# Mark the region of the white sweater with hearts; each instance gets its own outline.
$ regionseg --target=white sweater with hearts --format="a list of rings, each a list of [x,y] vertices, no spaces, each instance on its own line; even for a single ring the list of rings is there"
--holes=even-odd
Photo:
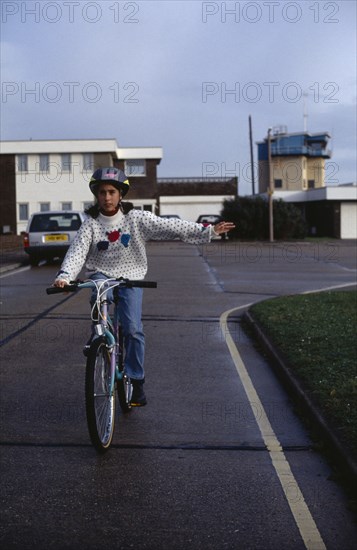
[[[90,217],[84,221],[66,255],[56,278],[68,281],[75,280],[84,265],[89,273],[100,272],[110,277],[122,277],[134,280],[142,280],[147,272],[147,260],[145,244],[149,240],[169,240],[178,238],[185,242],[193,244],[201,244],[210,242],[212,227],[186,221],[176,218],[160,218],[149,212],[132,209],[126,215],[120,211],[113,216],[105,216],[101,214],[95,219]]]

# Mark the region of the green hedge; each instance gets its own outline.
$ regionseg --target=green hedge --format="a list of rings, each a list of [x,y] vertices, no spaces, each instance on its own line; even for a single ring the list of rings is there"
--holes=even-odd
[[[265,240],[269,238],[269,208],[268,201],[260,197],[236,197],[238,198],[225,200],[223,204],[222,215],[225,220],[234,222],[237,228],[229,233],[230,238]],[[307,225],[300,210],[290,203],[287,203],[281,200],[273,200],[274,238],[279,240],[292,239],[304,239],[307,235]]]

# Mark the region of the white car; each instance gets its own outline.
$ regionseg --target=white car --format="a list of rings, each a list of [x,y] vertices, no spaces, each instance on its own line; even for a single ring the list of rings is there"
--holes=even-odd
[[[79,211],[48,211],[34,213],[31,217],[28,223],[27,230],[23,237],[24,250],[29,256],[30,265],[36,266],[42,259],[50,260],[59,257],[64,257],[78,230],[86,217],[84,213]]]
[[[202,214],[204,215],[200,215],[196,221],[196,223],[201,223],[206,226],[211,225],[215,225],[220,222],[224,220],[223,219],[220,215],[212,214]],[[227,239],[227,233],[223,233],[218,237],[212,237],[212,239],[220,239],[224,240]]]

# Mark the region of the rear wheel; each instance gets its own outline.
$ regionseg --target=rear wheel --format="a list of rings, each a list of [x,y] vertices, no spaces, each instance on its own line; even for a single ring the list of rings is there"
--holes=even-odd
[[[125,355],[123,335],[121,330],[119,326],[118,332],[117,339],[119,346],[119,362],[118,367],[121,378],[117,382],[117,390],[119,402],[122,412],[126,413],[130,412],[131,408],[132,385],[130,379],[124,372],[124,353]]]
[[[105,452],[110,446],[113,437],[115,418],[115,400],[114,385],[112,382],[111,363],[111,359],[104,339],[100,338],[94,340],[90,348],[87,359],[85,389],[87,422],[90,437],[93,445],[100,452]]]

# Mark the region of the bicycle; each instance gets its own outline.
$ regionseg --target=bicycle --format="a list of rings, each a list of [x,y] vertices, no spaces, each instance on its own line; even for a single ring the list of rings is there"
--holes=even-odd
[[[46,289],[47,294],[55,294],[65,292],[73,292],[86,288],[95,288],[97,294],[95,303],[92,308],[91,315],[94,330],[87,357],[85,383],[86,414],[88,429],[91,441],[96,450],[101,453],[108,450],[112,442],[114,431],[116,403],[115,393],[117,393],[119,403],[123,413],[128,413],[131,409],[131,399],[133,387],[124,367],[125,350],[122,331],[118,319],[117,310],[118,297],[115,298],[114,314],[113,319],[110,315],[107,295],[110,289],[125,287],[156,288],[158,283],[147,281],[133,281],[121,278],[117,279],[94,280],[72,282],[62,288],[58,287],[51,287]]]

